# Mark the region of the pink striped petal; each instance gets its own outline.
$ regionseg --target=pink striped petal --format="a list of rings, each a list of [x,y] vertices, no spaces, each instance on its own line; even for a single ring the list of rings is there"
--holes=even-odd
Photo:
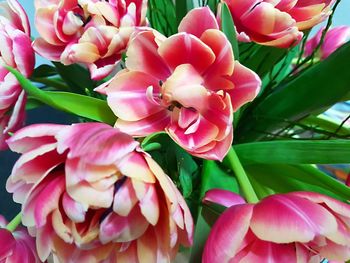
[[[200,39],[202,35],[206,30],[211,29],[219,29],[219,27],[215,17],[209,7],[199,7],[201,8],[197,8],[190,10],[180,23],[178,28],[178,32],[185,32],[194,35]]]
[[[158,48],[159,44],[163,42],[165,38],[164,36],[157,35],[152,31],[145,31],[139,33],[130,41],[127,52],[126,67],[130,70],[143,72],[152,76],[157,79],[161,80],[165,80],[170,74],[170,70],[165,63],[158,53]]]
[[[300,242],[304,243],[312,240],[319,235],[326,235],[337,230],[337,223],[333,215],[321,206],[302,198],[289,195],[274,195],[266,198],[254,206],[254,210],[251,224],[251,228],[255,235],[260,239],[277,243]],[[268,213],[265,211],[271,211]]]
[[[244,199],[239,195],[230,191],[221,189],[212,189],[208,191],[207,191],[203,199],[203,202],[210,202],[219,204],[226,207],[230,207],[232,206],[246,203]]]
[[[62,153],[69,148],[68,158],[74,158],[78,157],[85,161],[83,162],[99,165],[109,165],[115,163],[115,161],[123,157],[127,154],[133,151],[138,144],[130,135],[122,133],[117,129],[114,129],[108,125],[100,123],[82,123],[66,127],[65,129],[62,129],[56,137],[58,141],[57,152]]]
[[[160,105],[156,104],[148,97],[147,88],[152,87],[153,92],[152,96],[157,96],[160,92],[159,80],[156,79],[151,76],[141,72],[131,71],[120,74],[110,83],[106,89],[108,104],[115,114],[115,115],[124,120],[131,121],[136,121],[145,118],[162,110],[163,109]]]
[[[116,192],[114,196],[113,207],[113,211],[119,215],[124,217],[128,215],[134,207],[138,200],[131,182],[131,179],[126,179],[126,180]]]
[[[67,160],[65,165],[66,175],[66,190],[70,197],[84,206],[88,207],[93,206],[106,208],[110,207],[113,201],[114,185],[117,180],[117,175],[115,175],[115,171],[109,174],[104,174],[105,177],[100,178],[98,181],[89,183],[84,176],[84,169],[78,170],[81,163],[77,158],[72,160]]]
[[[66,214],[72,221],[77,223],[84,222],[87,209],[87,207],[85,207],[81,204],[72,199],[67,193],[64,193],[63,195],[62,202],[62,206]]]
[[[155,178],[151,170],[150,170],[146,161],[143,153],[133,152],[128,155],[118,162],[118,166],[120,173],[132,179],[147,183],[155,183]]]
[[[66,125],[50,124],[32,124],[34,125],[27,126],[18,131],[7,141],[11,150],[15,152],[22,153],[29,151],[38,147],[44,144],[48,144],[56,142],[56,140],[54,137],[62,128],[67,127]]]
[[[12,250],[16,243],[16,242],[11,232],[6,229],[0,228],[0,261],[5,260],[4,262],[6,262],[6,258],[14,252]]]
[[[47,217],[54,209],[58,208],[58,202],[65,188],[64,183],[64,178],[61,174],[57,174],[54,178],[47,177],[38,185],[34,188],[23,205],[23,212],[22,221],[24,225],[29,226],[35,226],[39,228],[43,226],[47,223]]]
[[[232,49],[231,45],[224,34],[218,30],[208,30],[201,36],[201,40],[207,45],[211,48],[215,55],[215,61],[205,73],[205,87],[214,91],[220,90],[224,90],[233,89],[233,84],[226,78],[232,75],[234,67],[234,58]]]
[[[215,59],[215,55],[211,49],[200,40],[200,39],[193,35],[185,33],[179,33],[172,36],[165,40],[160,46],[158,50],[160,55],[169,67],[171,70],[175,70],[176,67],[182,64],[190,64],[196,69],[199,74],[201,74],[213,63]]]
[[[253,209],[253,205],[249,204],[233,206],[229,208],[221,215],[212,228],[207,241],[204,249],[202,261],[203,263],[222,262],[229,262],[231,258],[233,258],[239,250],[240,245],[249,228],[250,218],[251,220]]]
[[[234,88],[228,91],[231,97],[232,106],[234,111],[236,111],[242,106],[248,102],[252,101],[257,96],[260,91],[261,85],[261,81],[259,77],[256,73],[240,64],[238,61],[235,61],[235,66],[233,74],[230,79],[234,84]]]
[[[167,110],[163,110],[146,118],[139,121],[132,122],[121,120],[123,119],[118,119],[115,125],[115,127],[120,129],[122,132],[138,137],[143,137],[153,133],[163,131],[165,128],[170,122],[170,112]]]
[[[295,247],[294,243],[288,244],[277,244],[269,242],[262,241],[257,238],[251,246],[250,245],[249,251],[239,262],[245,263],[256,262],[267,262],[271,263],[292,262],[298,262],[296,258]]]
[[[139,208],[135,207],[128,216],[124,217],[118,215],[114,213],[110,213],[101,223],[100,228],[100,239],[103,244],[105,244],[111,241],[118,242],[127,242],[132,241],[138,238],[144,234],[149,224],[141,214]]]
[[[32,43],[34,51],[43,57],[47,58],[48,60],[55,61],[60,61],[61,54],[64,52],[65,48],[65,46],[53,45],[47,42],[42,38],[38,38]]]
[[[13,47],[12,45],[13,50],[14,58],[16,65],[17,68],[24,76],[29,77],[32,73],[34,69],[35,64],[35,60],[34,51],[31,45],[31,41],[30,36],[29,36],[18,30],[13,30],[15,31],[11,31],[10,37],[11,36],[13,43]]]

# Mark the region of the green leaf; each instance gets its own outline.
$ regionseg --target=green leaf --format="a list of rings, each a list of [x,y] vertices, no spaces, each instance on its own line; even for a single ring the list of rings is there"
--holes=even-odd
[[[235,178],[222,169],[217,163],[213,161],[205,160],[202,170],[202,181],[201,186],[200,201],[204,196],[205,192],[210,189],[217,188],[229,190],[238,193],[239,189],[238,184]],[[199,209],[199,213],[196,224],[194,236],[194,244],[191,251],[190,263],[197,263],[202,256],[203,249],[211,228],[211,224],[213,224],[218,214],[212,211],[209,206],[204,206]],[[206,222],[205,217],[207,220]]]
[[[152,27],[160,32],[165,35],[168,36],[175,34],[177,31],[177,24],[175,6],[172,0],[149,0],[148,4],[149,6],[147,15]]]
[[[189,11],[194,8],[194,5],[192,0],[175,0],[176,13],[177,25],[179,25],[182,19],[188,12]]]
[[[259,164],[255,165],[248,165],[244,167],[250,178],[252,178],[261,185],[270,190],[279,193],[285,193],[293,191],[309,191],[316,192],[327,195],[340,200],[345,201],[350,199],[350,188],[314,167],[310,165],[298,165],[276,164]]]
[[[235,60],[239,60],[239,49],[238,44],[235,27],[230,11],[226,3],[223,3],[221,9],[222,7],[221,20],[222,25],[221,23],[223,33],[225,34],[227,38],[230,42],[232,46],[235,59]]]
[[[350,76],[349,72],[350,64],[350,42],[340,48],[325,60],[303,72],[295,78],[277,89],[258,105],[253,108],[245,117],[241,122],[242,124],[239,128],[237,140],[242,141],[250,141],[259,139],[269,134],[274,133],[290,125],[291,122],[299,120],[320,109],[331,106],[344,98],[349,91]]]
[[[28,95],[37,100],[54,108],[86,118],[97,121],[107,123],[111,125],[115,123],[116,118],[106,102],[105,101],[90,97],[72,93],[64,92],[59,92],[45,91],[41,90],[34,85],[26,78],[20,73],[16,70],[10,67],[6,67],[10,72],[14,74],[24,90],[26,91]]]
[[[90,77],[90,73],[84,68],[76,64],[66,66],[58,62],[53,62],[57,70],[57,71],[62,78],[67,84],[73,92],[77,93],[84,94],[86,90],[92,91],[94,87],[94,83],[91,79]]]
[[[175,153],[177,161],[177,166],[179,173],[179,178],[182,191],[184,198],[189,198],[192,192],[193,188],[192,182],[193,180],[193,176],[198,169],[198,167],[196,163],[193,159],[191,155],[190,155],[180,147],[176,147],[175,149]]]
[[[109,107],[106,101],[91,97],[78,94],[71,93],[65,92],[46,92],[46,95],[50,98],[52,102],[50,106],[54,107],[63,111],[96,121],[106,123],[112,125],[116,122],[116,118],[114,114]]]
[[[234,147],[240,159],[245,165],[258,163],[267,164],[279,163],[288,164],[327,164],[350,163],[350,140],[288,140],[284,141],[279,140],[275,141],[259,142],[240,144],[234,146]]]
[[[256,45],[251,48],[251,52],[248,53],[250,54],[243,57],[245,58],[241,60],[242,64],[243,64],[254,71],[262,78],[276,65],[283,59],[288,52],[288,49],[282,49],[273,47]]]
[[[340,123],[337,123],[330,119],[324,116],[320,116],[316,117],[316,116],[311,115],[306,118],[298,122],[304,125],[321,129],[326,131],[330,133],[333,133],[338,132],[335,134],[342,136],[350,136],[350,129],[344,126],[340,127]]]
[[[26,110],[30,110],[40,107],[44,105],[43,103],[37,100],[30,97],[28,97],[26,104]]]
[[[43,64],[36,68],[35,69],[31,77],[34,78],[40,78],[49,77],[55,75],[57,75],[57,71],[55,67],[51,66],[52,65]]]
[[[218,5],[220,1],[221,0],[208,0],[207,3],[207,4],[214,14],[216,14],[217,13]]]

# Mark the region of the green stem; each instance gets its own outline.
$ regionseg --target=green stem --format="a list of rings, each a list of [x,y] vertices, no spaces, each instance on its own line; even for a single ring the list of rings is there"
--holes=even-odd
[[[245,171],[233,147],[232,146],[226,157],[227,158],[229,163],[237,178],[237,180],[242,190],[244,196],[246,200],[250,203],[257,203],[259,200],[253,188]]]
[[[11,222],[10,221],[6,227],[7,229],[8,230],[12,232],[15,231],[15,230],[21,222],[22,218],[22,214],[20,213],[18,213],[15,218],[12,219]]]

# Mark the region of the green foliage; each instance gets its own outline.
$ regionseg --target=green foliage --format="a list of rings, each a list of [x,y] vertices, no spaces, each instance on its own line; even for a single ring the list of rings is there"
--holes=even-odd
[[[327,195],[345,202],[350,199],[350,188],[337,180],[327,175],[310,165],[299,165],[277,164],[257,164],[255,165],[247,165],[245,168],[249,176],[253,180],[266,190],[278,193],[285,193],[293,191],[309,191],[316,192]],[[262,198],[266,193],[260,192],[255,189]]]
[[[149,6],[147,16],[149,20],[152,27],[166,36],[169,36],[177,32],[177,22],[175,6],[172,0],[149,0],[148,3]]]
[[[58,62],[52,62],[55,66],[58,73],[66,83],[69,87],[72,92],[81,94],[85,94],[88,89],[89,93],[93,92],[94,86],[95,88],[95,83],[91,80],[90,75],[90,73],[84,68],[79,65],[75,64],[66,66]]]
[[[13,73],[23,88],[31,98],[37,100],[54,108],[86,118],[96,121],[107,123],[113,125],[116,119],[116,118],[105,101],[87,96],[83,96],[83,95],[65,92],[59,92],[45,91],[41,90],[31,83],[31,81],[27,79],[21,74],[16,70],[10,67],[6,68]]]
[[[237,141],[251,141],[260,139],[264,137],[268,134],[274,133],[290,125],[290,122],[297,121],[318,110],[327,108],[331,106],[335,103],[342,100],[349,90],[350,76],[348,70],[350,66],[350,42],[342,47],[325,60],[306,70],[296,77],[282,84],[278,87],[265,99],[246,112],[245,116],[241,118],[241,124],[237,136]]]
[[[44,65],[41,65],[36,68],[35,69],[31,77],[34,78],[40,78],[53,76],[58,74],[56,68],[52,66],[46,64],[42,64]]]
[[[202,182],[201,187],[200,196],[199,200],[202,200],[206,191],[216,188],[229,190],[234,192],[239,193],[239,189],[238,184],[236,180],[230,173],[230,171],[219,166],[217,162],[205,160],[203,164],[202,173]],[[190,262],[193,263],[197,262],[201,257],[203,249],[211,228],[211,226],[219,215],[222,210],[218,206],[214,206],[204,205],[199,209],[198,216],[196,223],[196,227],[194,237],[194,244],[191,250],[191,255]]]
[[[222,30],[230,42],[232,46],[235,60],[239,60],[239,49],[238,44],[235,27],[230,11],[226,3],[223,3],[221,7],[222,8],[221,13],[221,24]]]
[[[283,140],[285,141],[277,140],[276,141],[262,142],[249,143],[236,145],[234,148],[239,156],[241,161],[245,164],[255,164],[259,163],[264,164],[272,164],[276,163],[285,164],[319,164],[350,163],[350,140]]]

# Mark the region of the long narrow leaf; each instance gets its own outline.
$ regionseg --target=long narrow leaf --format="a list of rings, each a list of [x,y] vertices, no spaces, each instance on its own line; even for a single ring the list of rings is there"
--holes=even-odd
[[[293,191],[312,191],[331,196],[340,200],[345,201],[350,199],[350,188],[333,178],[327,175],[310,165],[297,165],[275,164],[264,165],[261,164],[257,165],[249,165],[245,167],[248,175],[261,185],[278,193],[285,193]]]
[[[230,11],[226,3],[222,4],[221,22],[222,30],[230,42],[232,46],[234,54],[235,60],[239,60],[239,49],[238,44],[235,27]]]
[[[54,108],[86,118],[93,120],[110,124],[114,124],[116,118],[106,102],[102,100],[90,97],[72,93],[64,92],[55,92],[45,91],[41,90],[34,85],[26,78],[20,73],[16,70],[10,67],[6,67],[10,72],[14,74],[24,90],[33,98]]]
[[[350,140],[306,140],[304,141],[292,140],[286,141],[276,141],[260,142],[241,144],[237,145],[234,147],[243,163],[246,164],[262,163],[267,164],[279,163],[288,164],[327,164],[346,163],[350,163]]]
[[[237,141],[249,141],[256,140],[264,136],[275,132],[289,125],[291,121],[297,121],[320,109],[326,108],[343,99],[349,91],[350,76],[349,72],[350,64],[350,42],[340,48],[327,59],[305,71],[285,85],[280,87],[263,101],[242,121],[243,125],[239,128]]]

